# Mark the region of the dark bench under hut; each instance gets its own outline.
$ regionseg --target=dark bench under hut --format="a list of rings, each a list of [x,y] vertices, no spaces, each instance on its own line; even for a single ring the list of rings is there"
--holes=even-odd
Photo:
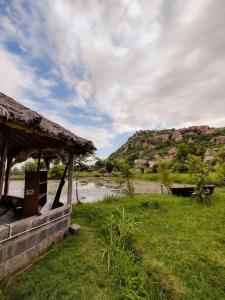
[[[30,263],[36,258],[49,246],[54,242],[62,238],[69,227],[72,200],[73,182],[73,161],[75,156],[86,155],[92,154],[95,150],[94,145],[89,141],[75,135],[61,126],[49,120],[37,113],[24,106],[2,93],[0,93],[0,147],[1,151],[0,170],[0,279],[21,269]],[[21,163],[30,158],[38,159],[38,163],[37,170],[26,172],[25,177],[25,189],[23,198],[15,197],[8,194],[10,171],[17,163]],[[54,199],[54,201],[48,201],[47,195],[48,171],[51,160],[56,158],[65,161],[65,170]],[[65,182],[65,177],[68,170],[68,187],[67,204],[63,205],[60,201],[60,196],[62,188]],[[46,167],[46,171],[40,171],[40,161],[44,160]],[[33,256],[28,255],[32,249]]]

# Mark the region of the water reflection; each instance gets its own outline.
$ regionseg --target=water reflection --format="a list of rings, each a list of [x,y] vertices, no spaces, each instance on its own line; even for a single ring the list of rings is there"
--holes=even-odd
[[[98,201],[103,200],[106,195],[122,195],[123,193],[120,185],[114,182],[110,179],[98,178],[83,178],[78,181],[78,193],[80,201],[85,203]],[[152,193],[161,192],[160,188],[160,184],[155,182],[151,182],[135,181],[135,189],[136,193]],[[21,197],[25,196],[24,195],[24,180],[18,180],[16,181],[11,181],[9,188],[9,194]],[[49,180],[48,185],[48,199],[54,199],[60,180]],[[63,188],[61,196],[61,201],[66,203],[67,199],[67,181]],[[76,202],[76,197],[75,182],[74,180],[73,189],[73,202]]]

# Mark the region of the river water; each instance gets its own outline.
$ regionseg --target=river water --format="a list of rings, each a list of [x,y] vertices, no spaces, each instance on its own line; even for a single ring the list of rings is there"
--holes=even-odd
[[[110,195],[123,195],[123,188],[117,183],[108,178],[83,178],[78,181],[78,193],[80,201],[84,203],[100,201],[104,199],[105,196]],[[160,183],[158,182],[135,181],[134,184],[135,189],[135,193],[139,194],[144,193],[161,193]],[[10,181],[9,190],[9,195],[24,197],[24,180],[16,180],[14,181]],[[48,180],[48,199],[53,200],[59,185],[60,180]],[[67,198],[67,181],[63,188],[60,200],[66,204]],[[73,187],[73,202],[76,203],[76,197],[75,182],[74,180]]]

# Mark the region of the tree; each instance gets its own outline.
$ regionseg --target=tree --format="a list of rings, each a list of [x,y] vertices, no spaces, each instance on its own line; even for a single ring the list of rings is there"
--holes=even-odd
[[[14,167],[11,172],[11,175],[20,175],[22,172],[22,170],[16,167]]]
[[[131,173],[131,168],[129,164],[122,160],[120,160],[115,162],[116,167],[121,174],[122,178],[126,184],[126,192],[128,195],[129,196],[133,196],[134,192],[134,188],[132,180],[133,176],[132,171]]]
[[[193,175],[196,174],[200,173],[203,168],[204,163],[203,162],[202,157],[191,154],[188,154],[187,161],[188,170],[189,174]]]
[[[24,164],[21,169],[22,169],[23,172],[28,171],[37,171],[38,165],[38,160],[31,160],[33,161],[29,161]],[[42,170],[46,168],[44,161],[41,161],[40,164],[40,170]]]
[[[171,165],[171,160],[169,159],[163,159],[159,157],[157,157],[157,163],[158,167],[157,168],[158,172],[160,175],[162,182],[166,188],[169,194],[170,190],[171,186],[172,186],[172,182],[170,174],[172,172],[170,171]]]
[[[82,171],[86,169],[87,171],[86,166],[88,169],[88,166],[84,163],[87,162],[87,158],[88,157],[80,155],[82,156],[78,156],[74,158],[73,164],[75,172],[75,176],[76,190],[76,195],[77,203],[80,204],[81,202],[79,198],[78,187],[78,180],[80,171]]]
[[[105,167],[107,172],[110,173],[113,171],[114,166],[112,162],[108,161],[107,160]]]
[[[211,202],[211,196],[209,192],[206,187],[207,185],[209,170],[208,166],[202,165],[202,167],[198,174],[195,174],[196,180],[196,184],[193,197],[200,203],[210,204]]]
[[[194,155],[203,157],[205,152],[204,148],[195,142],[190,142],[192,143],[183,143],[178,146],[178,149],[176,157],[175,155],[175,160],[185,163],[185,162],[187,159],[189,154],[193,154]]]
[[[60,179],[63,175],[65,168],[65,166],[61,164],[54,164],[50,170],[49,172],[49,176],[52,178],[56,179]]]
[[[221,161],[219,163],[218,161],[216,165],[215,166],[214,171],[215,169],[215,174],[216,180],[218,184],[223,185],[225,182],[224,183],[225,177],[225,162]]]
[[[104,167],[105,165],[104,161],[102,161],[102,160],[98,158],[96,162],[95,163],[95,167],[98,169],[100,169]]]

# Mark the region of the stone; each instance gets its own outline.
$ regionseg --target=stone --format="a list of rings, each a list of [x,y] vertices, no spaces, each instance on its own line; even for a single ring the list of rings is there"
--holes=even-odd
[[[51,221],[57,219],[61,217],[63,212],[61,211],[56,211],[56,212],[49,216],[49,221]]]
[[[22,239],[18,240],[15,245],[15,253],[16,255],[28,249],[29,248],[33,247],[36,244],[37,240],[37,233],[35,233],[31,235]]]
[[[16,235],[25,231],[31,228],[32,226],[33,220],[34,222],[35,217],[30,217],[32,218],[28,218],[12,223],[11,225],[10,223],[11,229],[11,236]]]
[[[32,224],[32,228],[34,228],[41,225],[45,224],[48,220],[48,216],[38,216],[40,217],[36,217],[33,222]]]
[[[69,230],[70,234],[74,235],[75,234],[80,230],[81,226],[77,224],[71,224],[69,228]]]
[[[9,227],[4,225],[0,225],[0,241],[1,241],[9,237]]]
[[[46,228],[42,229],[39,233],[39,242],[40,242],[45,239],[47,238],[48,234],[48,228]]]

